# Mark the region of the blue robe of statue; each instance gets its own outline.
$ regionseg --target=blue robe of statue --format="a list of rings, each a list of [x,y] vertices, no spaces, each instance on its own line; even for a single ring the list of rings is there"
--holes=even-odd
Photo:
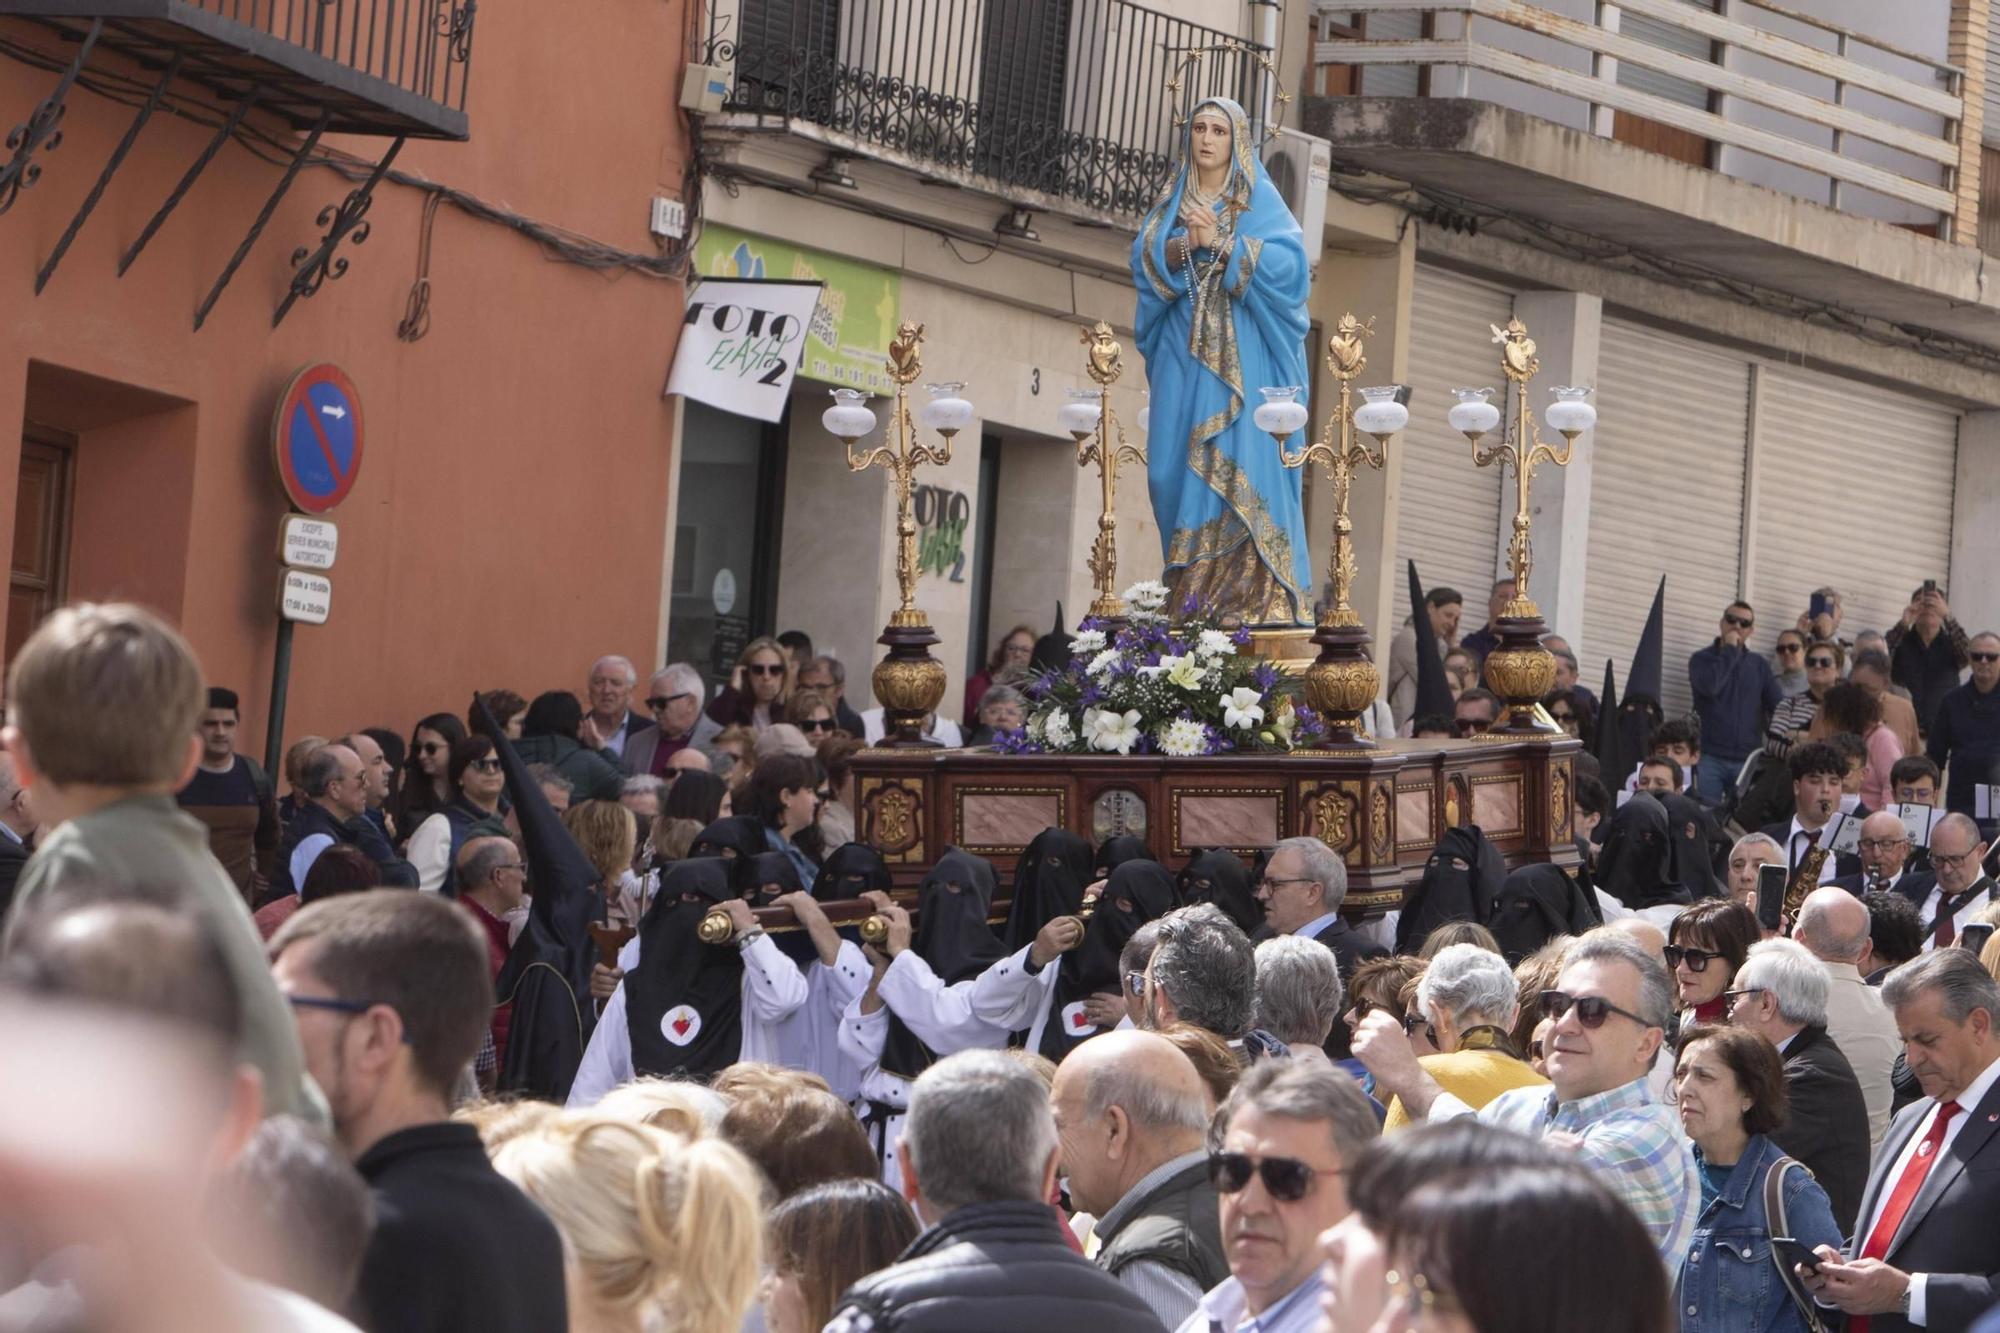
[[[1208,614],[1234,617],[1253,627],[1312,624],[1312,582],[1302,503],[1302,470],[1283,466],[1277,443],[1251,421],[1262,387],[1308,385],[1305,345],[1310,276],[1298,224],[1257,159],[1246,114],[1235,102],[1217,97],[1195,108],[1222,110],[1231,125],[1232,160],[1229,179],[1215,208],[1219,220],[1214,249],[1198,249],[1177,269],[1167,262],[1167,241],[1186,234],[1179,217],[1183,193],[1194,179],[1191,113],[1180,165],[1159,203],[1146,215],[1133,249],[1130,266],[1138,292],[1136,328],[1150,387],[1149,490],[1165,548],[1165,575],[1175,614],[1192,594]]]

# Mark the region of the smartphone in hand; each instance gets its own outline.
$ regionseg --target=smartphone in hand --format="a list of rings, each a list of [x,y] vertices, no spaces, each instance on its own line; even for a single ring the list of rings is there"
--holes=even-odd
[[[1968,925],[1960,932],[1958,942],[1960,946],[1977,954],[1983,951],[1996,928],[1992,922],[1975,922]]]
[[[1778,931],[1781,927],[1784,900],[1789,883],[1790,871],[1781,863],[1769,863],[1759,867],[1757,894],[1757,916],[1760,924],[1765,930]]]
[[[1788,1272],[1802,1268],[1808,1275],[1816,1274],[1821,1261],[1811,1247],[1794,1238],[1773,1236],[1771,1244]]]

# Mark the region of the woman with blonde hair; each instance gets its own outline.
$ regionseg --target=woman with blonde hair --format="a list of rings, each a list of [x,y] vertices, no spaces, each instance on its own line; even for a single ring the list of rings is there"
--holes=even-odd
[[[724,727],[743,725],[760,732],[773,723],[783,721],[796,678],[790,655],[774,637],[762,636],[750,640],[740,655],[730,683],[706,708],[707,715]]]
[[[695,1138],[592,1113],[564,1113],[502,1143],[493,1154],[494,1166],[547,1212],[564,1239],[570,1333],[735,1333],[757,1296],[763,1246],[760,1182],[755,1169],[737,1150],[717,1137]]]
[[[561,821],[598,876],[597,890],[605,898],[610,925],[635,926],[644,909],[637,880],[630,872],[637,838],[637,822],[631,810],[616,801],[588,800],[573,805],[561,815]]]

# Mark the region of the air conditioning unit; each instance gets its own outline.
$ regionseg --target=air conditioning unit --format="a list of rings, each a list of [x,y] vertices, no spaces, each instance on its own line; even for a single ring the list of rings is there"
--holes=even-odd
[[[691,64],[686,68],[681,95],[681,107],[689,113],[711,115],[720,113],[731,89],[731,72],[727,67]]]
[[[1302,226],[1304,247],[1310,266],[1316,271],[1323,247],[1330,165],[1330,142],[1290,128],[1281,128],[1265,150],[1264,162],[1273,184]]]

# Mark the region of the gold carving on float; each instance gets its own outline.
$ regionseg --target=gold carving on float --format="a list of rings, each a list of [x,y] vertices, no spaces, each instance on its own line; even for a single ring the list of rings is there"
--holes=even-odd
[[[1444,811],[1444,829],[1460,827],[1466,798],[1462,776],[1454,775],[1447,779],[1445,786]]]
[[[1551,769],[1549,843],[1553,846],[1565,840],[1568,835],[1572,813],[1568,763],[1552,765]]]
[[[1343,716],[1354,719],[1359,727],[1359,715],[1367,710],[1377,695],[1380,682],[1379,671],[1365,657],[1338,661],[1317,660],[1305,673],[1304,689],[1309,705],[1324,717]]]
[[[890,657],[878,662],[871,676],[872,690],[885,709],[928,715],[942,699],[946,686],[946,670],[936,659],[898,659]]]
[[[906,852],[918,844],[916,817],[919,805],[918,799],[903,786],[885,785],[864,796],[864,807],[872,816],[872,842],[885,856]]]
[[[1387,784],[1379,784],[1374,787],[1371,799],[1370,822],[1374,854],[1377,859],[1384,859],[1388,856],[1390,837],[1390,803]]]
[[[1340,788],[1323,789],[1311,799],[1308,808],[1312,836],[1316,836],[1332,850],[1344,853],[1349,850],[1353,841],[1352,816],[1352,796]]]

